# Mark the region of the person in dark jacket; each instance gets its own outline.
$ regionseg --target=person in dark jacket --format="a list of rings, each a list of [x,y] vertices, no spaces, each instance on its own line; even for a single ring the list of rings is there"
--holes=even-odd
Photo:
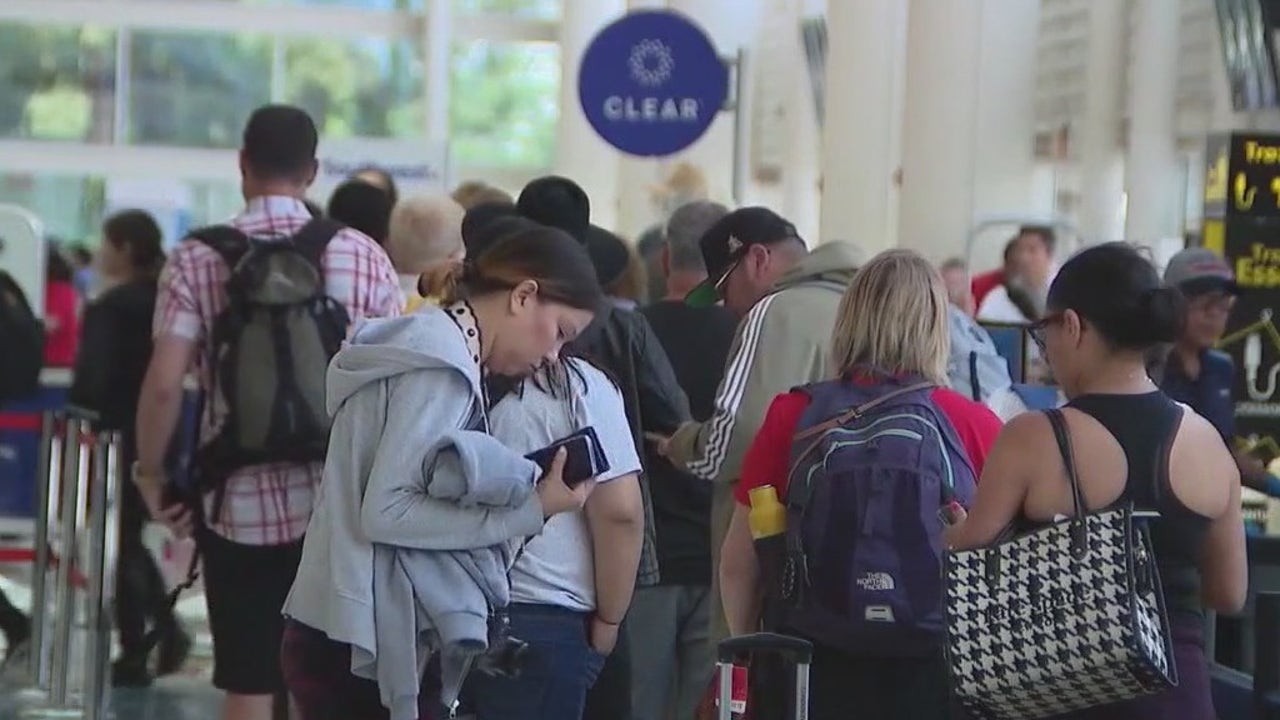
[[[643,459],[646,434],[668,435],[690,418],[689,404],[666,354],[646,319],[638,313],[609,304],[597,311],[594,321],[570,344],[570,351],[591,359],[614,377],[622,391],[625,408],[637,450]],[[563,230],[589,247],[592,230],[589,198],[583,189],[567,178],[551,176],[534,180],[522,190],[516,205],[521,217]],[[632,716],[630,658],[626,632],[621,632],[622,618],[598,618],[592,633],[615,634],[620,640],[588,696],[584,720],[629,720]],[[645,538],[637,580],[638,587],[657,585],[659,577],[652,503],[647,476],[640,482],[645,512]]]
[[[98,429],[123,432],[124,467],[132,467],[136,447],[135,424],[138,398],[152,351],[151,329],[156,299],[158,273],[164,261],[160,229],[149,214],[140,210],[124,210],[105,220],[98,268],[110,287],[85,309],[70,398],[72,405],[93,412]],[[149,515],[133,482],[120,483],[121,503],[119,553],[117,572],[117,621],[122,651],[113,668],[114,684],[126,686],[144,686],[150,683],[148,621],[159,638],[158,672],[162,675],[178,671],[190,649],[191,642],[178,623],[168,599],[166,585],[141,536]]]
[[[661,583],[640,590],[633,599],[631,610],[633,667],[633,709],[635,718],[663,717],[691,720],[711,678],[715,661],[710,636],[711,588],[711,483],[676,469],[649,444],[645,463],[649,469]],[[676,209],[664,227],[659,266],[665,283],[664,293],[641,311],[661,342],[690,401],[694,420],[706,421],[713,415],[716,390],[722,379],[739,318],[723,306],[693,307],[684,301],[685,296],[708,277],[699,244],[701,236],[729,212],[724,206],[707,201],[695,201]]]

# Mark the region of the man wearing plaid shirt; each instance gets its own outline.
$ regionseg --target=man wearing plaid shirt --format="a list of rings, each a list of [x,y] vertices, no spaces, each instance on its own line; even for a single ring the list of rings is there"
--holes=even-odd
[[[228,301],[224,286],[231,271],[218,253],[198,240],[186,239],[170,257],[160,279],[154,328],[155,346],[140,398],[138,417],[138,458],[133,477],[154,518],[167,524],[180,538],[196,532],[204,564],[204,583],[214,647],[214,685],[227,693],[222,716],[228,720],[270,720],[273,696],[285,690],[278,660],[283,623],[280,611],[295,574],[322,469],[322,464],[267,464],[240,469],[226,479],[216,516],[212,493],[206,495],[202,527],[183,506],[165,504],[163,460],[179,419],[184,375],[196,368],[205,399],[200,435],[202,445],[215,437],[226,416],[226,399],[211,391],[211,369],[207,363],[214,322]],[[240,159],[245,209],[229,223],[249,237],[289,239],[312,219],[302,200],[316,173],[317,130],[309,115],[297,108],[273,105],[256,109],[246,125]],[[354,325],[362,318],[398,315],[404,303],[396,273],[383,250],[364,234],[344,228],[329,242],[321,258],[327,294],[344,305]]]

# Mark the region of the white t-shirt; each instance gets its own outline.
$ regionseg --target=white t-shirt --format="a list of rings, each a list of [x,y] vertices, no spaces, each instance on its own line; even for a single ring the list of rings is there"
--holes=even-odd
[[[569,377],[575,391],[573,399],[559,399],[538,388],[533,381],[523,382],[523,389],[509,394],[498,402],[489,415],[491,433],[505,445],[518,452],[528,453],[546,446],[586,426],[594,427],[610,469],[596,481],[603,483],[639,471],[641,467],[625,412],[621,393],[603,372],[583,360],[571,359]],[[589,613],[595,609],[594,561],[590,536],[583,513],[560,513],[548,520],[541,534],[529,540],[511,572],[511,601],[517,603],[546,604]]]

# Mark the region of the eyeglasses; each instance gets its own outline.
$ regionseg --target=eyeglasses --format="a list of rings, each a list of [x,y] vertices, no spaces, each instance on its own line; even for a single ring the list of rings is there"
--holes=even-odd
[[[720,277],[713,286],[714,291],[719,299],[724,300],[723,286],[726,284],[728,279],[740,264],[746,254],[733,261],[728,268]]]
[[[1028,334],[1035,343],[1042,356],[1046,349],[1046,338],[1047,330],[1049,326],[1061,321],[1063,317],[1061,313],[1053,313],[1043,317],[1028,327]]]

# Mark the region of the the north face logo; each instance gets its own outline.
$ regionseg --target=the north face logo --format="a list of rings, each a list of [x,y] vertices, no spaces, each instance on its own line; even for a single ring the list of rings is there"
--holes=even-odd
[[[857,578],[856,582],[859,589],[866,591],[891,591],[895,589],[896,585],[894,579],[891,574],[880,572],[866,573]]]

